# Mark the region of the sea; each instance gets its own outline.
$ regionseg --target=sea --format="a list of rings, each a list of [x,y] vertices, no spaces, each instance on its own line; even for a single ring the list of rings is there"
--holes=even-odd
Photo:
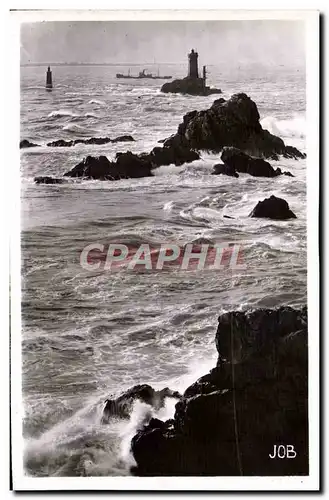
[[[158,389],[165,387],[182,391],[216,364],[217,355],[214,341],[218,316],[226,311],[285,305],[300,306],[306,303],[306,160],[281,159],[271,164],[293,173],[294,177],[256,178],[243,173],[237,178],[211,174],[213,166],[220,161],[220,155],[202,151],[200,160],[180,166],[162,166],[154,171],[154,177],[114,181],[76,180],[60,185],[36,185],[32,179],[38,175],[61,176],[88,155],[114,157],[118,151],[147,152],[174,133],[186,112],[208,108],[216,98],[244,92],[257,104],[263,127],[305,153],[305,97],[306,80],[304,67],[232,61],[231,65],[208,66],[208,85],[222,88],[222,96],[192,96],[161,93],[162,80],[125,80],[116,78],[116,72],[138,74],[143,66],[52,66],[54,88],[50,93],[45,90],[45,66],[21,67],[21,137],[42,146],[21,150],[22,366],[24,465],[26,475],[38,477],[61,476],[128,476],[134,461],[130,449],[131,438],[149,413],[164,419],[173,416],[176,400],[167,398],[164,408],[157,412],[137,401],[129,420],[114,420],[107,425],[100,423],[104,401],[139,383],[147,383]],[[170,242],[182,245],[200,239],[238,244],[243,252],[244,269],[181,269],[174,267],[164,270],[86,270],[80,264],[80,252],[89,244],[123,243],[137,248],[142,242],[154,245]],[[284,198],[298,218],[285,221],[248,218],[256,203],[272,194]],[[136,142],[47,148],[46,143],[58,139],[67,140],[94,137],[114,137],[131,134]],[[147,71],[180,78],[186,75],[186,65],[148,65]]]

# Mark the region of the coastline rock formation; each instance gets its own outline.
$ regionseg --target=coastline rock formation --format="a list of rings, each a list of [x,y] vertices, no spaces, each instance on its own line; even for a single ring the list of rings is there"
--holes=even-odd
[[[24,139],[20,141],[20,149],[23,148],[37,147],[40,145],[31,142],[25,139]]]
[[[65,177],[83,177],[89,179],[110,180],[114,180],[145,177],[152,176],[152,166],[151,162],[142,159],[138,156],[130,152],[124,153],[117,153],[115,162],[110,162],[106,156],[92,157],[94,156],[88,156],[84,159],[72,169],[64,174]]]
[[[68,141],[62,139],[47,143],[47,147],[69,147],[77,145],[75,144],[97,145],[101,145],[109,143],[126,142],[131,142],[136,140],[130,135],[117,136],[114,140],[108,137],[101,138],[103,137],[97,138],[83,139],[79,139]]]
[[[259,201],[252,211],[248,216],[255,218],[269,218],[275,220],[286,220],[292,218],[297,218],[295,214],[290,210],[289,205],[284,199],[272,195],[268,198],[266,198],[262,201]]]
[[[137,385],[126,391],[118,397],[114,399],[107,399],[103,412],[102,423],[108,423],[110,419],[114,417],[125,418],[129,418],[131,413],[134,402],[138,400],[151,406],[156,410],[161,409],[164,405],[165,398],[170,397],[170,398],[179,399],[183,396],[176,391],[172,391],[167,387],[159,391],[155,390],[148,384],[143,384],[141,385]]]
[[[38,176],[34,178],[34,182],[37,184],[61,184],[65,182],[65,180],[61,178],[56,178],[49,176]]]
[[[149,153],[134,154],[129,151],[122,153],[117,153],[115,162],[111,162],[104,156],[96,157],[88,156],[81,162],[72,169],[64,174],[64,176],[71,177],[83,177],[91,179],[108,180],[115,180],[131,178],[136,178],[152,176],[152,170],[162,165],[174,164],[179,166],[187,162],[191,162],[200,158],[198,153],[186,147],[180,146],[174,146],[170,147],[156,147]]]
[[[222,164],[216,164],[214,165],[212,175],[220,175],[220,174],[224,175],[238,178],[240,176],[239,175],[233,166],[228,165],[224,163]]]
[[[279,167],[275,169],[268,162],[261,158],[255,158],[248,155],[237,148],[224,146],[221,156],[221,159],[227,168],[220,168],[224,166],[220,164],[215,165],[213,174],[224,173],[227,175],[231,175],[235,172],[245,173],[257,177],[275,177],[281,175],[294,176],[289,172],[282,172]],[[228,173],[225,172],[232,172]]]
[[[213,88],[205,85],[205,81],[201,78],[196,78],[186,77],[182,79],[177,79],[170,82],[164,83],[161,88],[161,92],[166,93],[177,93],[193,95],[199,95],[206,96],[214,94],[220,94],[222,93],[221,89]]]
[[[109,143],[126,142],[135,142],[135,139],[130,135],[123,135],[116,138],[112,139],[108,137],[101,138],[94,137],[87,139],[79,139],[67,141],[63,139],[61,139],[47,143],[47,147],[71,147],[77,144],[96,145],[101,145]],[[32,143],[27,140],[21,140],[20,143],[20,148],[37,147],[41,145]]]
[[[186,389],[181,400],[177,403],[174,418],[166,421],[154,419],[142,427],[132,439],[131,448],[137,464],[132,473],[140,476],[241,475],[249,476],[308,475],[308,367],[307,308],[297,309],[289,307],[281,307],[277,309],[259,309],[252,312],[232,311],[220,316],[215,340],[218,353],[217,366]],[[273,446],[281,444],[296,454],[294,459],[272,459],[275,450]]]
[[[244,93],[234,94],[228,101],[223,98],[215,100],[209,109],[198,111],[192,111],[183,116],[183,121],[178,127],[177,133],[165,140],[164,146],[178,145],[197,150],[205,150],[213,152],[219,152],[226,146],[232,146],[239,149],[249,155],[263,158],[278,159],[278,155],[282,155],[287,158],[302,158],[306,156],[293,146],[286,146],[282,139],[263,129],[259,122],[260,118],[256,104]]]

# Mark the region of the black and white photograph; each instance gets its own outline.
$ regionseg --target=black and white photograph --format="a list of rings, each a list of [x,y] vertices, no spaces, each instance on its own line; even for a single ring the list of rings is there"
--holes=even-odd
[[[19,55],[20,119],[18,135],[20,162],[17,168],[20,261],[14,264],[19,271],[19,327],[11,327],[11,350],[22,361],[11,365],[13,409],[12,432],[14,489],[107,489],[302,490],[318,488],[319,460],[318,414],[319,410],[318,243],[319,168],[318,151],[318,15],[317,11],[215,12],[211,14],[143,13],[115,15],[94,11],[17,12]]]

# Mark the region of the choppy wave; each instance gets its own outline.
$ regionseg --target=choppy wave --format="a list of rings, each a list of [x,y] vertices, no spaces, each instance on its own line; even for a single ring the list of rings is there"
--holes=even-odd
[[[130,452],[130,439],[140,425],[155,412],[146,405],[136,403],[129,421],[113,421],[108,427],[100,424],[104,399],[138,383],[148,383],[159,389],[165,386],[181,392],[216,364],[215,334],[218,314],[227,310],[255,307],[272,307],[283,304],[299,305],[305,300],[306,288],[305,176],[306,160],[281,159],[272,165],[293,172],[294,178],[257,179],[242,173],[238,179],[210,174],[221,155],[202,153],[202,159],[191,164],[162,166],[154,171],[154,177],[108,181],[75,180],[61,185],[36,185],[31,181],[35,175],[60,176],[82,160],[87,148],[72,148],[38,148],[22,151],[22,246],[24,293],[22,305],[23,323],[23,358],[25,465],[26,473],[37,476],[126,475],[133,462]],[[208,108],[215,98],[160,94],[161,81],[118,84],[105,70],[64,68],[65,82],[54,94],[46,94],[37,75],[26,82],[35,84],[33,92],[22,86],[22,131],[38,144],[73,135],[116,137],[130,132],[137,140],[133,144],[88,145],[88,154],[105,154],[111,160],[117,151],[149,152],[158,142],[176,132],[185,112]],[[247,268],[245,273],[182,272],[174,270],[160,276],[156,273],[92,273],[82,270],[79,261],[81,250],[89,243],[122,243],[137,249],[142,243],[155,244],[172,241],[182,246],[191,241],[242,242]],[[225,81],[224,68],[218,68],[218,84],[229,98],[229,93],[244,90],[258,104],[263,117],[262,125],[291,144],[296,140],[298,149],[305,148],[304,90],[300,81],[270,77],[255,86],[255,75],[244,71],[242,87],[240,71],[235,83],[230,70]],[[286,199],[298,218],[291,221],[252,220],[248,215],[257,202],[271,193]],[[155,417],[167,418],[173,415],[172,399]],[[76,89],[75,71],[87,71]],[[98,131],[90,130],[96,122]]]
[[[95,104],[101,106],[106,106],[106,105],[105,101],[95,99],[91,99],[88,103],[89,104]]]
[[[62,130],[72,132],[83,135],[92,133],[92,131],[90,130],[88,130],[84,127],[75,123],[71,123],[64,125],[62,128]]]
[[[51,111],[48,115],[48,117],[52,118],[53,117],[75,117],[79,116],[78,114],[70,110],[66,110],[62,109],[64,110],[57,110]]]

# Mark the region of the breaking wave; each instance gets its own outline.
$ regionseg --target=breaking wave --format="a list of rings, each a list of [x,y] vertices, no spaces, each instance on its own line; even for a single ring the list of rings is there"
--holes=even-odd
[[[52,118],[56,117],[75,117],[80,116],[77,114],[70,110],[53,110],[55,111],[51,111],[48,115],[48,117]]]
[[[305,116],[295,116],[294,118],[281,120],[275,118],[271,116],[268,116],[261,120],[261,124],[264,129],[266,129],[273,134],[283,137],[291,137],[304,138],[306,134],[306,121]]]

